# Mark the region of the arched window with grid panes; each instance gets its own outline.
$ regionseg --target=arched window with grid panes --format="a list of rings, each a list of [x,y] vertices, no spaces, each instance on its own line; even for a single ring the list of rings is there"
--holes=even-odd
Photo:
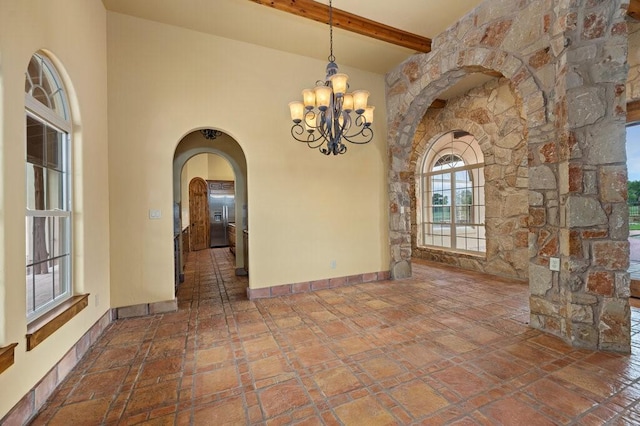
[[[464,131],[452,131],[441,136],[431,143],[423,159],[421,182],[421,192],[422,208],[420,212],[420,229],[418,237],[419,245],[467,252],[482,253],[486,252],[485,221],[484,165],[484,156],[475,137]]]
[[[27,320],[32,321],[69,298],[72,292],[71,245],[72,220],[71,189],[71,124],[68,99],[60,77],[51,61],[43,53],[36,53],[31,58],[25,76],[26,142],[26,266]]]

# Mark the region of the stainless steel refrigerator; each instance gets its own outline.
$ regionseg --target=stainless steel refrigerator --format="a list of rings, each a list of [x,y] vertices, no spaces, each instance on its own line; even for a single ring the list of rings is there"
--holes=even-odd
[[[208,187],[208,198],[210,217],[210,247],[223,247],[229,245],[227,230],[227,224],[235,222],[235,194],[233,181],[227,181],[212,180],[207,181]]]

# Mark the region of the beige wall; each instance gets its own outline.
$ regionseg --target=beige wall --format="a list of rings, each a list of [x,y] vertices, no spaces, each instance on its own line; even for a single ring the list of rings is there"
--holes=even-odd
[[[196,155],[188,160],[184,166],[181,173],[181,190],[183,202],[181,206],[182,214],[182,229],[189,225],[189,207],[188,198],[190,181],[195,177],[200,177],[206,180],[220,180],[235,181],[235,176],[230,162],[221,156],[214,154],[205,154]]]
[[[235,179],[234,173],[230,164],[226,159],[218,155],[210,154],[206,154],[208,161],[208,180],[224,180],[231,181]]]
[[[0,328],[0,347],[17,341],[15,364],[0,375],[0,418],[59,361],[71,347],[110,307],[109,272],[109,192],[107,174],[106,15],[102,2],[95,0],[1,0],[0,5]],[[72,103],[73,123],[74,220],[73,263],[75,292],[91,294],[89,306],[32,351],[26,352],[25,335],[26,331],[25,252],[24,224],[25,206],[25,150],[24,73],[31,55],[41,49],[48,51],[62,75]]]
[[[193,129],[212,127],[227,133],[241,145],[247,160],[251,286],[257,288],[330,277],[385,270],[389,268],[386,180],[386,155],[383,76],[345,68],[356,88],[367,88],[372,92],[371,103],[378,106],[375,127],[376,137],[370,145],[351,147],[345,156],[328,158],[291,139],[287,102],[300,97],[301,90],[324,76],[324,62],[114,13],[108,13],[109,77],[109,152],[112,223],[119,225],[111,228],[111,262],[113,306],[120,306],[173,298],[171,194],[172,180],[172,161],[176,144]],[[148,209],[161,209],[162,220],[148,220]],[[330,261],[336,259],[336,268],[331,270]]]

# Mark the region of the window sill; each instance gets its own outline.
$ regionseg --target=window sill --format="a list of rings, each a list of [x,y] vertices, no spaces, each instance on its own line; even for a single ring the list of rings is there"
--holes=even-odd
[[[449,254],[472,258],[486,259],[486,252],[478,252],[468,251],[457,249],[452,249],[439,246],[419,245],[415,248],[419,249],[447,254]]]
[[[70,320],[86,307],[88,306],[88,300],[89,294],[72,296],[71,298],[41,317],[37,319],[28,325],[26,337],[27,343],[27,352],[33,349],[39,344]]]
[[[0,348],[0,373],[4,372],[7,369],[14,363],[14,349],[19,343],[12,343],[5,347]]]

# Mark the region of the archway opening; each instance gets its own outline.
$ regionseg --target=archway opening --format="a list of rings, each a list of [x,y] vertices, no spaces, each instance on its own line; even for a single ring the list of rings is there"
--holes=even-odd
[[[518,98],[508,79],[500,77],[477,79],[465,78],[462,91],[453,87],[437,96],[447,96],[446,104],[429,108],[417,126],[412,145],[410,165],[414,178],[411,182],[412,257],[441,262],[462,268],[520,280],[527,280],[529,272],[529,193],[526,128]],[[478,86],[468,86],[470,81],[478,81]]]
[[[208,129],[197,129],[184,136],[177,146],[174,154],[173,167],[174,217],[174,253],[176,276],[176,288],[183,278],[184,256],[191,247],[193,239],[191,235],[192,213],[189,206],[189,183],[196,177],[205,181],[205,199],[223,197],[225,202],[222,206],[215,205],[207,211],[209,223],[214,222],[218,226],[214,229],[224,237],[223,245],[229,247],[227,238],[232,223],[235,240],[231,250],[235,257],[235,270],[237,275],[246,275],[249,269],[248,258],[248,231],[247,214],[248,210],[247,189],[247,163],[242,147],[229,135],[218,130]],[[211,227],[207,231],[205,246],[211,247]]]

